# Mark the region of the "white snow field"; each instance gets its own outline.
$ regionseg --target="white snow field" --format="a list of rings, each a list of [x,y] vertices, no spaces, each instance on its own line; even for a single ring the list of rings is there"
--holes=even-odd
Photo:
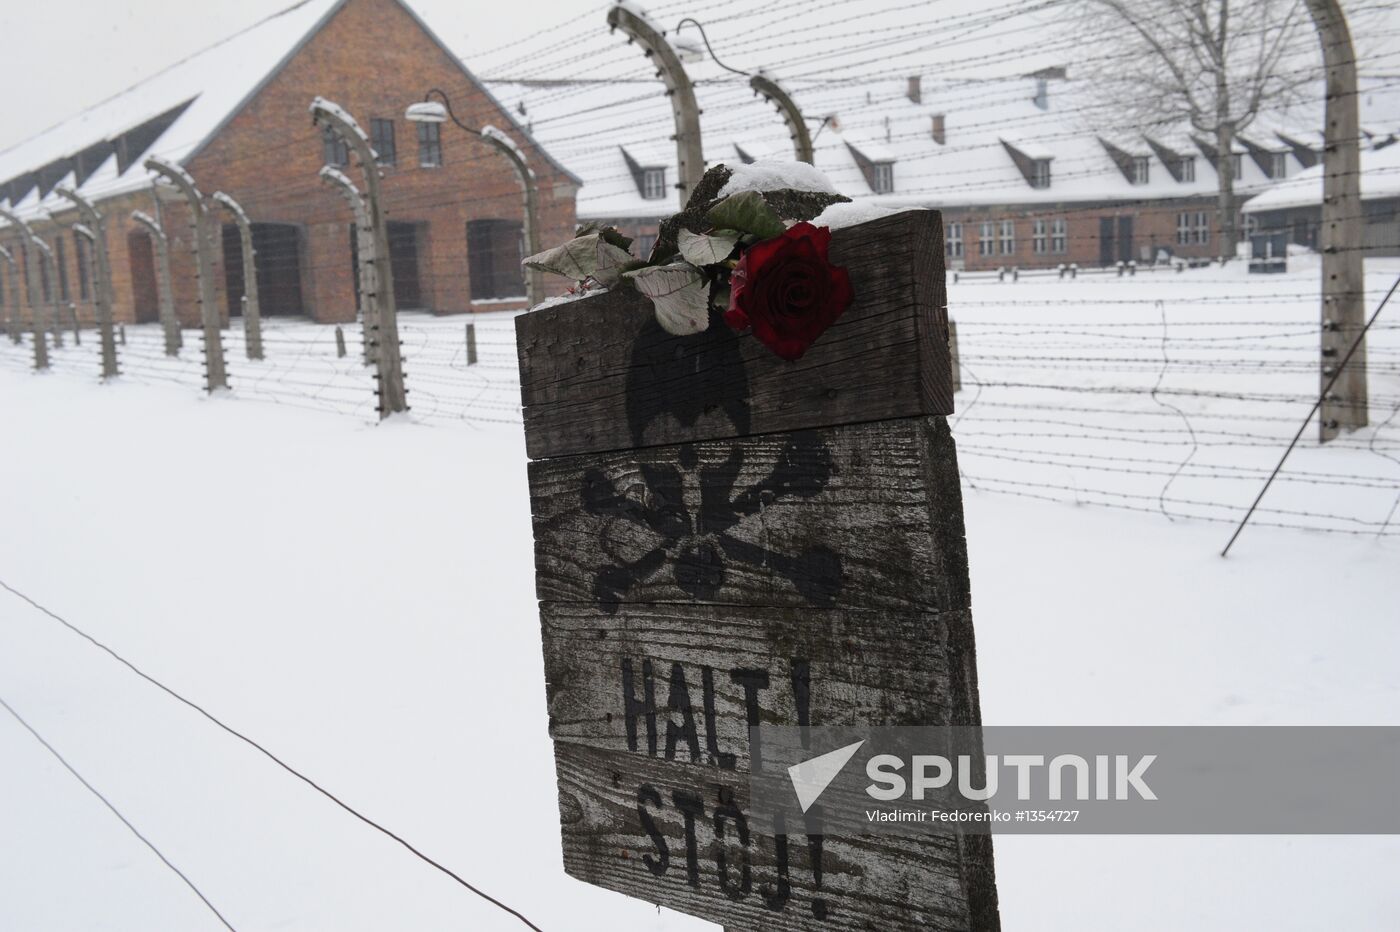
[[[549,932],[704,929],[708,924],[570,880],[560,863],[510,318],[477,318],[481,364],[466,368],[462,318],[404,317],[411,416],[374,426],[370,377],[354,357],[335,359],[333,328],[280,320],[269,326],[267,363],[244,361],[236,326],[229,331],[232,394],[203,397],[192,330],[181,362],[163,362],[153,326],[129,327],[121,380],[99,385],[92,333],[56,352],[53,373],[27,372],[29,348],[0,341],[0,579],[82,627]],[[1250,277],[1237,268],[1076,280],[966,281],[950,288],[966,371],[955,428],[963,468],[984,720],[998,724],[1400,724],[1400,515],[1392,514],[1400,489],[1400,302],[1384,311],[1370,345],[1373,428],[1318,450],[1312,430],[1227,560],[1217,553],[1309,406],[1316,387],[1316,265],[1302,259],[1288,275]],[[511,930],[525,927],[432,869],[19,599],[0,589],[0,694],[201,888],[237,930]],[[1391,930],[1400,926],[1400,839],[1392,837],[1133,837],[998,837],[995,863],[1006,930]],[[222,928],[191,891],[0,709],[0,930],[182,932]],[[1400,273],[1400,261],[1369,263],[1370,307]],[[1163,314],[1171,366],[1162,374]]]

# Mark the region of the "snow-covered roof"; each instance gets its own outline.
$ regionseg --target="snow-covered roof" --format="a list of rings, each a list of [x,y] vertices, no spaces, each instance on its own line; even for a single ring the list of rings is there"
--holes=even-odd
[[[1247,214],[1310,206],[1318,206],[1322,203],[1324,167],[1319,164],[1270,187],[1247,202],[1242,209]],[[1360,154],[1361,166],[1361,197],[1365,200],[1400,199],[1400,142],[1380,149],[1363,149]]]
[[[173,120],[140,152],[130,151],[142,141],[133,134],[124,171],[117,172],[117,156],[111,149],[97,170],[77,187],[79,193],[94,200],[151,184],[151,178],[139,162],[154,153],[177,165],[186,161],[204,145],[344,0],[304,0],[180,61],[145,80],[0,153],[0,183],[93,150],[101,143],[112,143],[144,125],[178,111]],[[39,207],[33,188],[12,207],[22,215]]]
[[[845,194],[891,206],[948,207],[1106,202],[1214,196],[1218,185],[1207,140],[1186,126],[1148,133],[1101,130],[1087,123],[1089,89],[1070,78],[1018,76],[983,80],[940,80],[925,74],[920,83],[920,101],[909,98],[909,76],[835,82],[813,79],[785,82],[786,89],[803,111],[814,140],[816,166]],[[676,210],[673,116],[660,79],[650,80],[646,62],[637,54],[638,79],[611,83],[489,82],[492,92],[527,124],[538,141],[585,180],[576,202],[580,219],[657,218]],[[697,90],[706,163],[736,164],[745,156],[761,161],[793,159],[793,146],[774,106],[753,95],[744,78],[725,73],[708,61],[687,67]],[[1247,135],[1252,144],[1284,154],[1289,175],[1307,168],[1278,132],[1320,153],[1321,105],[1259,122]],[[654,153],[668,167],[664,199],[646,199],[621,151],[639,161],[638,152]],[[1392,91],[1363,98],[1363,125],[1400,128],[1400,94]],[[1237,191],[1244,196],[1266,189],[1273,181],[1242,144]],[[893,192],[875,194],[859,160],[893,163]],[[1006,145],[1026,158],[1051,160],[1050,186],[1036,189]],[[1149,160],[1148,180],[1136,184],[1104,143]],[[1194,157],[1194,172],[1182,173],[1174,162],[1181,157]],[[934,141],[934,116],[942,116],[944,143]],[[1044,108],[1034,100],[1043,80],[1047,93]]]

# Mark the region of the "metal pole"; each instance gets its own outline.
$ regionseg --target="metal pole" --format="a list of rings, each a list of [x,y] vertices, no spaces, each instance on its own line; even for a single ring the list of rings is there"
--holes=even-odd
[[[814,156],[812,138],[800,109],[777,81],[760,72],[750,77],[750,85],[756,94],[761,95],[765,100],[774,104],[789,130],[794,147],[796,160],[814,165]]]
[[[541,252],[537,207],[538,201],[537,186],[535,174],[529,167],[522,151],[502,131],[491,125],[486,125],[478,132],[479,137],[507,158],[511,164],[522,187],[524,214],[524,235],[529,256]],[[543,273],[535,269],[526,270],[527,303],[533,308],[543,300]]]
[[[245,351],[248,359],[264,359],[260,320],[260,308],[257,281],[254,243],[250,221],[246,213],[234,199],[220,191],[213,194],[212,199],[232,215],[239,230],[242,256],[244,291],[242,307],[245,336]]]
[[[472,365],[476,364],[478,360],[476,338],[474,324],[468,323],[466,326],[466,359],[467,365]]]
[[[35,370],[46,370],[49,366],[47,339],[39,306],[41,293],[37,254],[39,240],[27,222],[8,209],[0,207],[0,217],[16,227],[28,246],[23,250],[25,287],[31,314],[31,324],[34,343]]]
[[[6,327],[7,333],[12,343],[17,344],[21,343],[20,324],[20,276],[17,263],[9,249],[0,245],[0,256],[5,262],[8,268],[6,279],[9,286],[8,302],[5,295],[0,294],[0,303],[8,303],[8,312],[6,316]]]
[[[87,198],[64,186],[57,186],[56,193],[74,204],[85,223],[75,227],[88,241],[93,262],[90,268],[94,286],[94,300],[99,336],[103,380],[119,375],[113,318],[113,301],[110,265],[106,242],[106,219]]]
[[[1363,221],[1360,188],[1360,138],[1356,58],[1347,22],[1338,0],[1305,0],[1320,39],[1326,71],[1326,117],[1324,153],[1324,192],[1321,216],[1322,278],[1321,386],[1335,386],[1323,394],[1320,421],[1320,443],[1336,437],[1342,429],[1353,430],[1368,424],[1367,354],[1362,336],[1365,322],[1362,241]],[[1354,359],[1344,372],[1338,364],[1339,355],[1351,345]]]
[[[641,46],[648,57],[654,58],[658,66],[657,75],[662,78],[672,105],[675,125],[679,177],[677,183],[680,207],[684,209],[691,193],[702,179],[705,169],[698,107],[692,85],[678,57],[660,32],[630,8],[619,4],[608,9],[607,20],[612,29],[621,28],[626,35]]]
[[[359,302],[362,326],[362,341],[365,365],[377,363],[374,332],[377,324],[374,251],[374,240],[363,198],[351,180],[341,172],[329,166],[324,166],[319,174],[321,178],[341,191],[351,208],[355,228],[356,258],[359,270]]]
[[[133,220],[145,228],[152,240],[156,256],[158,284],[158,296],[159,316],[164,332],[165,355],[173,357],[178,356],[182,343],[182,334],[179,322],[175,313],[167,238],[160,225],[154,218],[141,211],[134,211],[131,216]]]
[[[332,102],[316,97],[310,107],[314,124],[330,127],[354,152],[363,170],[366,184],[366,212],[373,235],[377,321],[375,331],[377,345],[379,412],[382,419],[393,413],[408,410],[402,365],[387,235],[387,224],[381,208],[379,185],[379,169],[368,137],[349,114]]]
[[[191,211],[191,228],[197,271],[201,320],[204,336],[206,388],[211,393],[228,385],[222,341],[220,316],[216,301],[208,234],[207,206],[193,179],[184,169],[157,157],[150,157],[143,163],[146,169],[168,179],[184,196]]]

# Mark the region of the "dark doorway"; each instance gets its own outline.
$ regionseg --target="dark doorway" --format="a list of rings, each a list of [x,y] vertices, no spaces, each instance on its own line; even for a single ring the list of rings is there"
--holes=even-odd
[[[1117,217],[1101,217],[1099,221],[1099,261],[1101,266],[1111,266],[1119,262],[1134,261],[1134,236],[1132,216],[1119,216]]]
[[[290,224],[253,223],[252,231],[260,310],[261,316],[297,316],[306,313],[302,301],[300,259],[300,228]],[[226,284],[230,315],[241,315],[241,303],[244,292],[242,245],[237,225],[225,224],[221,230]]]
[[[466,226],[471,299],[482,300],[523,297],[526,291],[522,266],[522,223],[518,221],[497,219],[469,221]]]
[[[387,232],[396,307],[400,310],[424,308],[420,278],[419,257],[420,230],[426,225],[410,222],[388,222]]]
[[[127,240],[134,313],[134,320],[138,323],[157,321],[159,317],[157,282],[153,244],[149,235],[141,231],[130,231]]]

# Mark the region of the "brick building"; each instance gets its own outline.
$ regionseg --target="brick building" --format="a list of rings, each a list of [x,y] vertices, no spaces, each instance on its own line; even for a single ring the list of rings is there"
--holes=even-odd
[[[155,154],[184,166],[206,196],[222,190],[240,203],[253,222],[258,281],[263,315],[306,315],[325,322],[354,320],[356,312],[351,216],[343,195],[317,178],[323,164],[338,164],[363,191],[363,174],[343,149],[311,124],[308,104],[319,95],[341,104],[370,133],[379,159],[398,306],[444,313],[525,306],[521,258],[522,195],[512,166],[488,145],[451,124],[407,123],[404,110],[433,87],[445,90],[459,119],[475,129],[490,123],[506,132],[525,153],[537,178],[542,242],[557,242],[573,232],[578,179],[541,149],[407,5],[399,0],[307,0],[203,51],[78,115],[0,154],[0,202],[23,216],[54,251],[58,265],[56,282],[46,273],[25,288],[74,304],[80,317],[91,322],[90,256],[71,226],[77,214],[53,189],[66,184],[96,202],[106,221],[117,321],[153,321],[158,313],[154,242],[130,214],[137,209],[160,218],[169,239],[176,311],[185,325],[197,323],[198,308],[188,211],[168,185],[155,186],[142,161]],[[214,218],[225,225],[215,267],[221,301],[236,314],[243,289],[240,243],[230,217],[211,204]],[[0,227],[0,239],[20,261],[26,250],[16,230]]]

